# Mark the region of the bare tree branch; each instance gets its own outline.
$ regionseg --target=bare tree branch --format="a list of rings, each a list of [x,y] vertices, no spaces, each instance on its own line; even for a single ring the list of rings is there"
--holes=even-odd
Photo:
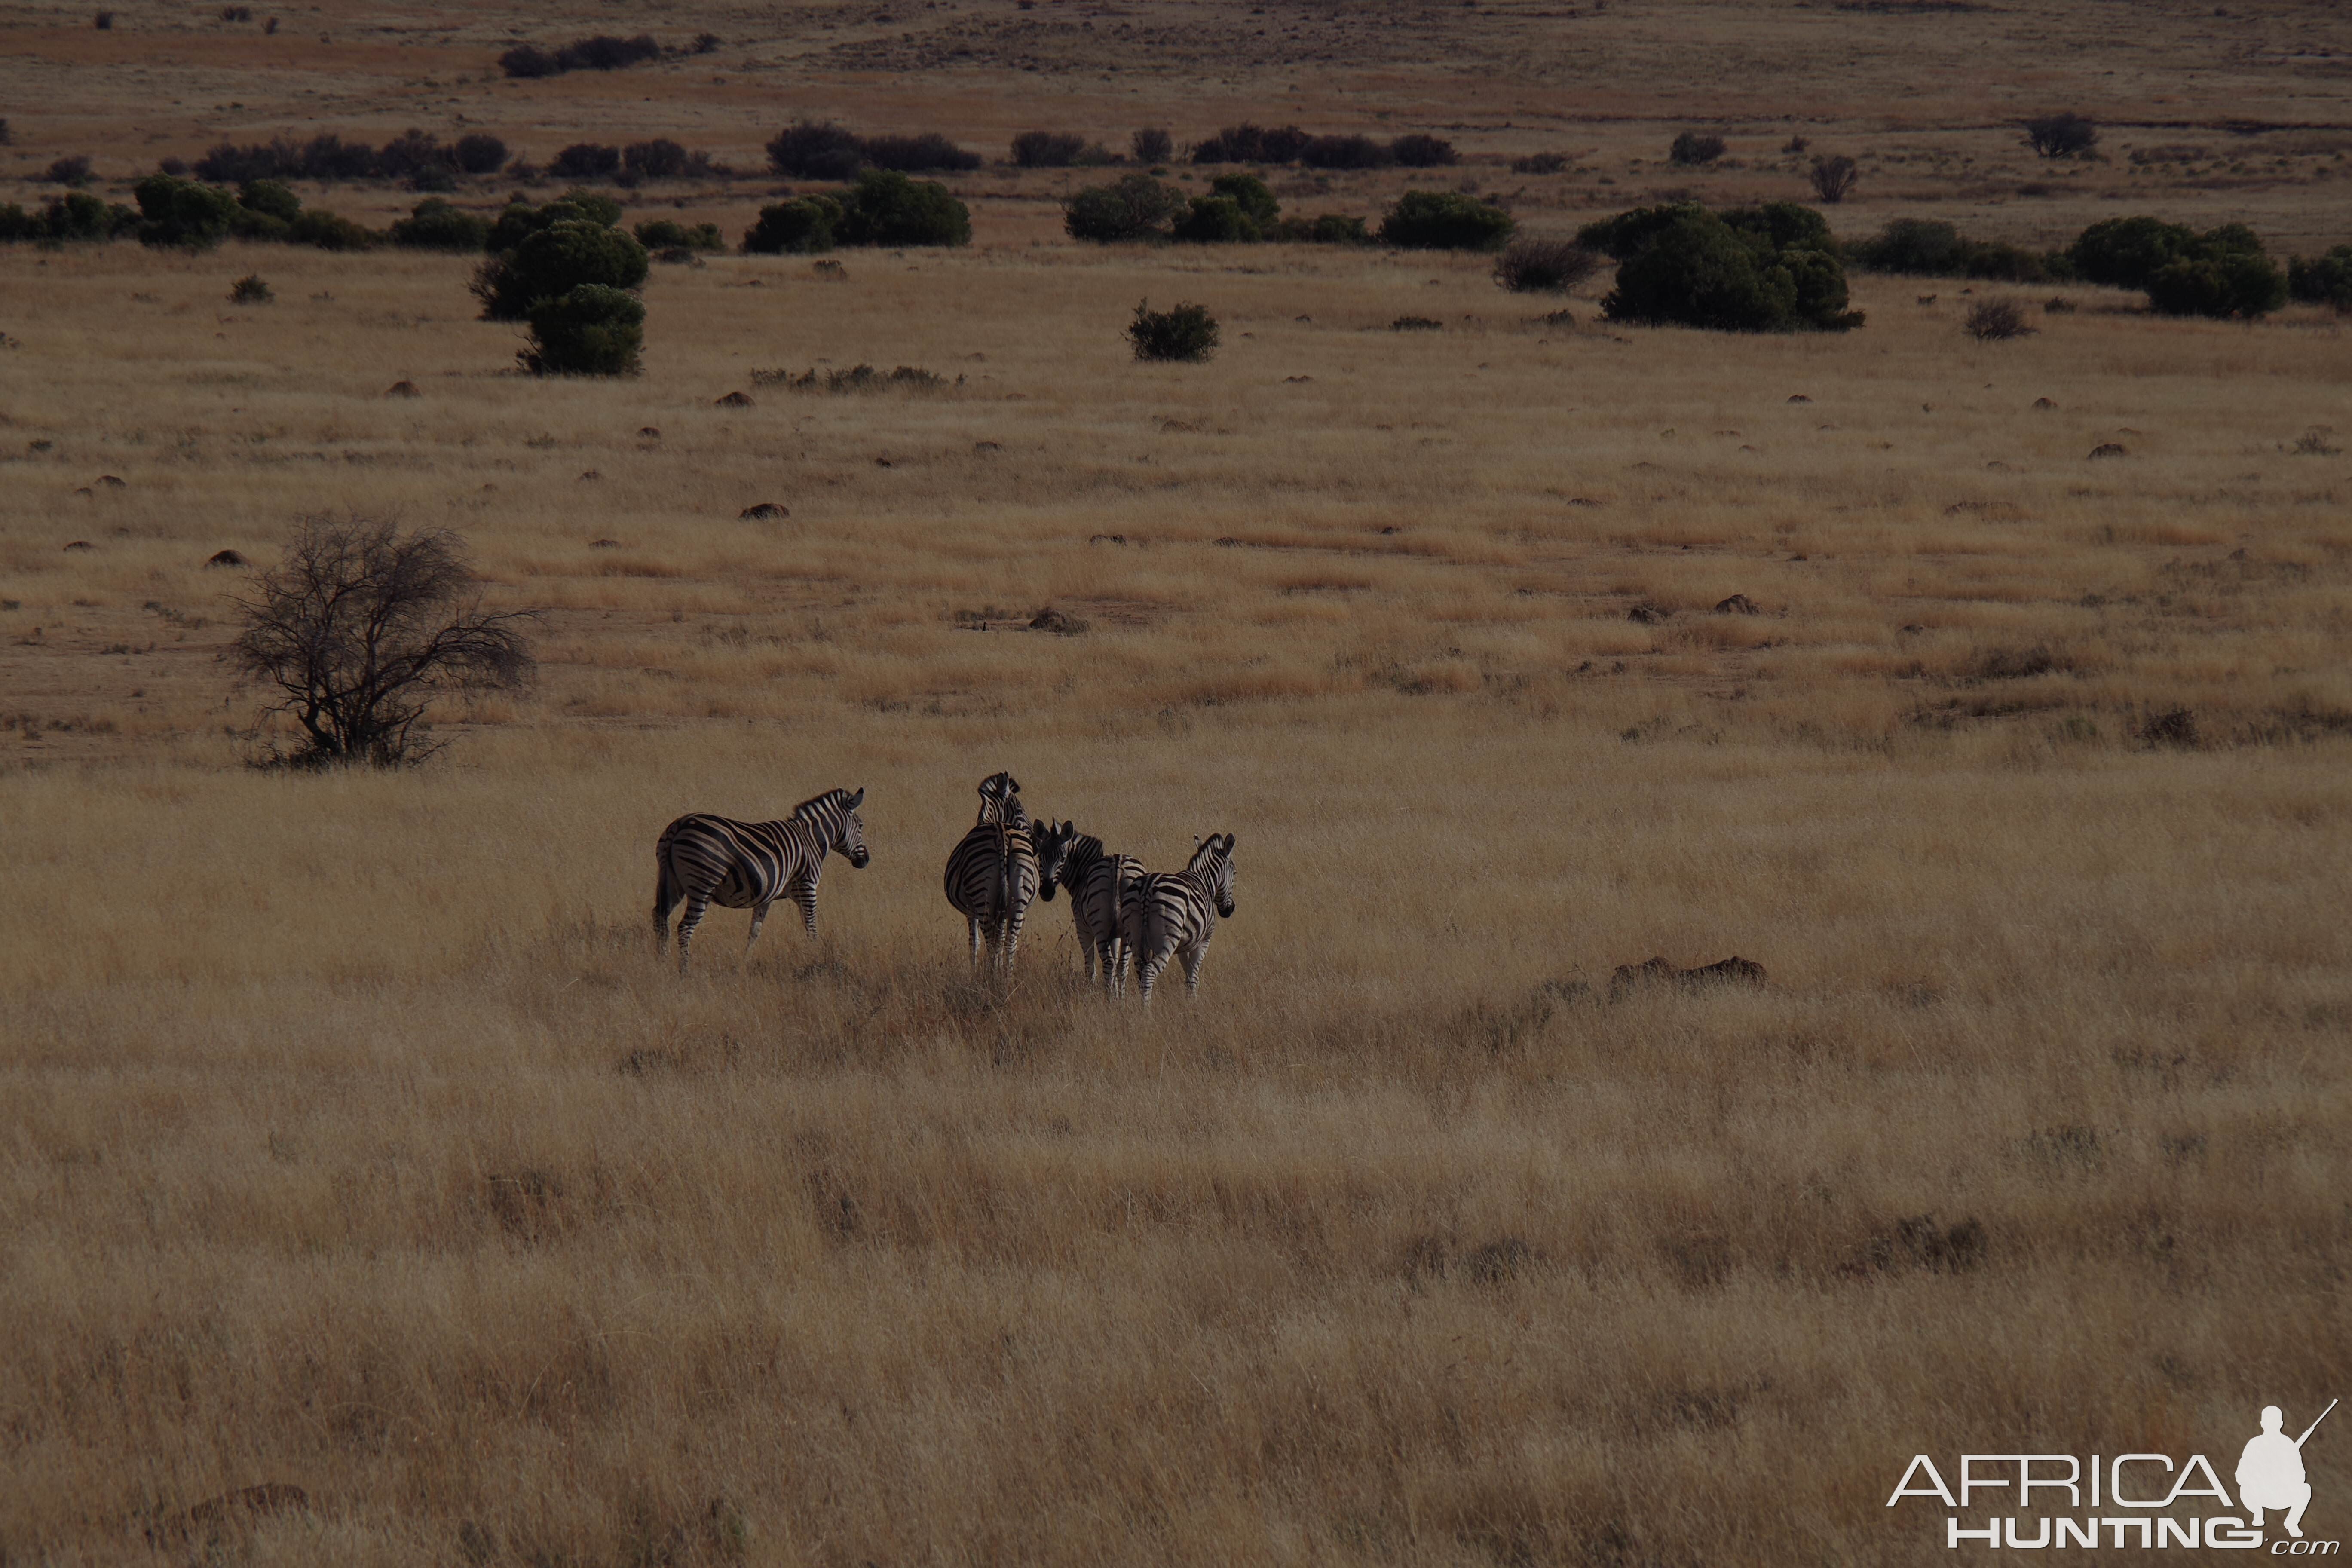
[[[402,531],[392,522],[320,516],[302,520],[279,565],[258,579],[251,595],[236,603],[246,628],[226,655],[244,676],[277,689],[280,698],[266,710],[289,713],[308,735],[307,748],[291,760],[308,765],[397,765],[429,753],[413,733],[435,697],[453,691],[518,688],[529,682],[534,668],[523,628],[536,612],[486,612],[460,536],[446,529]]]

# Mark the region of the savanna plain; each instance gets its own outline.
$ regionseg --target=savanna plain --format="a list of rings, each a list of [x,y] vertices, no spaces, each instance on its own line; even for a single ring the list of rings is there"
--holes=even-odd
[[[2352,240],[2347,25],[2329,5],[1698,4],[1355,7],[1006,4],[539,11],[311,5],[271,35],[198,8],[0,6],[1,200],[73,153],[120,191],[161,157],[286,132],[490,129],[541,158],[585,134],[671,135],[746,170],[789,118],[947,132],[992,161],[949,182],[973,207],[971,247],[656,267],[642,376],[602,383],[520,374],[513,328],[475,320],[467,258],[402,251],[0,249],[0,1563],[1896,1563],[1947,1558],[1941,1510],[1884,1506],[1913,1453],[2234,1453],[2269,1402],[2300,1424],[2351,1384],[2352,784],[2352,355],[2339,318],[2299,304],[2253,324],[2158,319],[2120,291],[1855,275],[1855,331],[1770,338],[1618,326],[1578,298],[1504,294],[1479,257],[1338,247],[1085,247],[1061,236],[1059,198],[1091,172],[1004,167],[1012,132],[1262,122],[1449,135],[1471,180],[1542,233],[1678,190],[1717,202],[1804,195],[1791,128],[1862,163],[1842,235],[1913,215],[2047,248],[2105,216],[2249,222],[2280,252]],[[458,530],[497,608],[539,611],[531,688],[445,704],[424,766],[318,774],[252,767],[261,696],[221,661],[243,595],[299,519],[328,513]],[[939,870],[998,768],[1048,813],[1169,870],[1211,831],[1236,835],[1237,910],[1212,942],[1199,995],[1109,1002],[1083,984],[1063,903],[1038,905],[1010,985],[973,978]],[[654,836],[688,809],[763,819],[833,786],[864,787],[871,866],[826,872],[814,941],[784,908],[747,953],[740,912],[714,910],[686,979],[651,951]],[[513,41],[645,28],[719,38],[714,53],[518,84],[492,63]],[[1138,364],[1120,333],[1138,300],[1208,305],[1224,344],[1205,365]],[[742,227],[779,182],[752,174],[620,192],[631,212]],[[1763,987],[1610,995],[1621,963],[1759,962]],[[1397,171],[1277,178],[1286,210],[1372,212],[1411,181]],[[2038,166],[2013,121],[2061,107],[2101,119],[2104,159]],[[2316,1537],[2352,1519],[2352,1427],[2308,1444]],[[867,364],[931,370],[935,389],[832,395],[772,375]],[[303,1489],[307,1509],[205,1522],[194,1504],[264,1482]],[[1963,313],[2004,296],[2040,331],[1979,344]],[[352,186],[309,198],[379,225],[415,197]],[[1732,143],[1720,166],[1669,170],[1665,143],[1694,126]]]

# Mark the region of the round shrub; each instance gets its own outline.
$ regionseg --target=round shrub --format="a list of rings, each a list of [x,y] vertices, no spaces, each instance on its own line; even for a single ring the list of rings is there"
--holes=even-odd
[[[1183,193],[1172,186],[1139,174],[1127,175],[1108,185],[1085,188],[1066,201],[1066,229],[1074,239],[1099,243],[1139,242],[1166,237],[1169,221],[1188,205]]]
[[[111,239],[137,231],[141,226],[141,213],[131,208],[106,202],[89,193],[75,191],[49,201],[38,221],[43,237],[57,241],[89,241]]]
[[[1338,170],[1366,170],[1385,167],[1393,161],[1391,149],[1364,134],[1326,135],[1314,137],[1299,153],[1299,161],[1307,167]]]
[[[2352,312],[2352,245],[2342,245],[2315,258],[2294,258],[2288,270],[2289,291],[2295,300],[2330,304],[2340,313]]]
[[[1212,182],[1212,195],[1233,200],[1250,222],[1262,229],[1269,227],[1278,220],[1279,203],[1266,182],[1255,174],[1242,173],[1216,175]]]
[[[266,215],[285,223],[291,223],[301,212],[301,204],[298,195],[290,187],[276,180],[257,179],[246,181],[240,187],[237,198],[238,205],[251,211]]]
[[[1139,303],[1127,331],[1138,360],[1160,362],[1202,362],[1211,357],[1220,342],[1219,325],[1202,305],[1181,302],[1166,311],[1151,312],[1147,301]]]
[[[2085,281],[2131,289],[2146,289],[2157,271],[2197,248],[2197,237],[2191,229],[2146,216],[2105,220],[2085,229],[2067,252],[2078,276]]]
[[[727,248],[723,236],[716,224],[707,223],[691,226],[668,219],[656,219],[635,225],[634,231],[638,242],[649,250],[679,249],[717,252]]]
[[[274,299],[274,292],[267,282],[257,274],[249,274],[235,282],[229,295],[231,302],[238,304],[259,304],[271,302]]]
[[[524,321],[538,302],[558,298],[584,284],[625,291],[642,286],[650,269],[646,250],[633,237],[607,226],[567,218],[527,236],[513,250],[486,262],[475,279],[474,290],[484,305],[483,320]]]
[[[845,244],[866,246],[958,246],[970,243],[971,232],[969,209],[938,183],[915,181],[894,170],[872,169],[862,174],[847,196],[838,233]]]
[[[1405,248],[1497,249],[1505,244],[1516,226],[1509,215],[1472,196],[1455,193],[1409,191],[1400,198],[1381,225],[1379,237],[1385,244]]]
[[[1674,164],[1688,166],[1705,165],[1721,157],[1727,148],[1723,137],[1685,131],[1675,137],[1669,150],[1669,159]]]
[[[621,153],[619,148],[597,143],[582,142],[569,145],[562,150],[549,166],[550,172],[557,176],[569,179],[586,179],[609,177],[620,168]]]
[[[528,311],[532,345],[519,355],[523,366],[536,374],[632,375],[638,371],[645,309],[642,302],[625,289],[596,284],[581,284],[558,296],[538,301]]]
[[[1188,213],[1173,226],[1172,237],[1179,240],[1200,243],[1230,243],[1253,242],[1262,238],[1262,232],[1233,197],[1221,195],[1192,198]]]
[[[1388,146],[1389,160],[1402,167],[1424,168],[1454,165],[1458,163],[1458,155],[1451,142],[1425,133],[1410,133],[1394,139]]]
[[[1706,216],[1707,209],[1695,203],[1632,209],[1584,226],[1577,232],[1577,243],[1622,263],[1641,252],[1663,232],[1684,216]]]
[[[306,209],[288,228],[285,237],[288,243],[305,245],[330,251],[356,251],[373,248],[379,241],[380,236],[363,226],[335,214],[319,209]]]
[[[137,235],[142,244],[158,247],[209,248],[227,237],[240,213],[236,198],[225,190],[195,181],[158,174],[142,180],[133,190],[142,217]]]
[[[489,133],[476,132],[462,137],[454,144],[452,151],[458,168],[467,174],[486,174],[495,173],[504,166],[509,153],[502,140]]]
[[[929,132],[909,136],[886,136],[863,139],[862,149],[866,162],[880,169],[898,172],[968,171],[979,168],[982,161],[979,154],[963,150],[940,132]]]
[[[801,121],[787,128],[765,144],[770,162],[779,173],[796,178],[845,181],[853,178],[865,163],[862,141],[851,132],[832,123]]]
[[[1861,316],[1847,310],[1848,293],[1842,265],[1832,251],[1798,245],[1775,246],[1775,232],[1804,237],[1811,228],[1790,215],[1769,216],[1762,208],[1720,216],[1697,208],[1680,209],[1620,265],[1615,287],[1602,303],[1611,320],[1680,324],[1726,331],[1843,330],[1860,323]]]
[[[763,207],[755,225],[744,236],[743,249],[751,254],[817,254],[834,248],[844,211],[841,202],[828,195],[813,195]]]
[[[1024,168],[1066,167],[1075,164],[1088,149],[1085,138],[1077,133],[1043,131],[1030,131],[1017,134],[1011,142],[1011,151],[1014,163]]]
[[[1568,241],[1550,238],[1524,237],[1512,241],[1498,258],[1493,274],[1498,285],[1513,292],[1565,292],[1589,279],[1598,268],[1601,258],[1594,252]]]
[[[398,247],[458,253],[478,253],[486,247],[492,226],[488,219],[436,198],[429,198],[413,207],[411,216],[391,224],[389,233],[390,242]]]
[[[2281,308],[2288,299],[2287,277],[2266,257],[2257,252],[2215,249],[2198,256],[2175,260],[2159,268],[2146,285],[2152,309],[2160,314],[2254,318]]]

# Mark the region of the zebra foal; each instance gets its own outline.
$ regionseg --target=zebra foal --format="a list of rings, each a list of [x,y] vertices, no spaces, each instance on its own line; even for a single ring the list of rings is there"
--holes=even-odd
[[[772,901],[788,895],[800,906],[808,933],[814,936],[817,887],[828,852],[840,853],[857,869],[869,861],[860,807],[866,791],[830,790],[798,805],[787,819],[751,824],[700,813],[681,816],[665,827],[656,844],[657,879],[652,915],[658,953],[667,944],[669,912],[683,899],[686,908],[677,930],[679,971],[687,973],[692,939],[711,903],[753,910],[746,952],[757,939]]]
[[[1149,1006],[1155,983],[1172,957],[1183,962],[1188,994],[1197,994],[1199,972],[1219,917],[1230,919],[1234,910],[1234,836],[1229,833],[1200,840],[1184,872],[1149,874],[1118,899],[1118,918],[1123,940],[1135,958],[1142,1002]]]

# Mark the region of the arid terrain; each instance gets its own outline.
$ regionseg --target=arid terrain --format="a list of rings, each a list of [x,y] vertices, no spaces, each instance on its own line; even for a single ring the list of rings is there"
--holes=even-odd
[[[2265,1403],[2299,1429],[2351,1383],[2352,336],[2312,304],[2252,324],[2157,318],[2119,290],[1855,274],[1856,331],[1768,338],[1611,324],[1597,301],[1502,292],[1483,256],[1338,247],[1088,247],[1062,235],[1060,197],[1100,173],[1006,164],[1013,132],[1270,124],[1450,137],[1455,168],[1276,176],[1286,212],[1374,215],[1408,185],[1475,186],[1542,234],[1676,191],[1716,203],[1805,195],[1793,134],[1863,165],[1840,235],[1916,215],[2044,249],[2106,216],[2249,223],[2281,257],[2352,241],[2352,24],[2333,5],[1575,0],[1445,5],[891,4],[538,12],[330,4],[227,23],[210,6],[0,5],[0,203],[39,204],[52,159],[89,155],[102,195],[220,141],[488,129],[541,163],[568,142],[672,136],[734,172],[617,192],[629,212],[742,228],[783,189],[760,149],[790,119],[947,133],[990,161],[947,182],[972,206],[972,246],[655,267],[643,376],[599,383],[520,374],[514,327],[477,320],[465,256],[0,246],[0,1564],[1898,1563],[1948,1561],[1941,1508],[1885,1502],[1914,1453],[2207,1454],[2224,1479]],[[300,517],[351,512],[462,531],[497,608],[538,610],[536,684],[443,709],[438,757],[405,772],[311,774],[253,768],[260,697],[221,659],[251,586]],[[1083,987],[1064,904],[1039,905],[1010,992],[971,979],[939,869],[999,767],[1047,812],[1169,870],[1208,832],[1236,834],[1237,910],[1212,943],[1200,994],[1112,1005]],[[654,836],[688,809],[767,818],[830,786],[864,787],[871,866],[826,872],[814,942],[783,907],[746,958],[740,911],[714,910],[684,981],[650,951]],[[709,53],[511,82],[494,62],[513,43],[640,30]],[[1138,300],[1205,303],[1225,337],[1208,364],[1138,364],[1120,333]],[[2352,1527],[2352,1428],[2340,1410],[2307,1444],[2315,1539]],[[1611,991],[1618,964],[1758,961],[1761,989]],[[2042,163],[2015,121],[2062,108],[2101,121],[2101,160]],[[936,391],[827,395],[776,375],[865,364],[936,372]],[[346,184],[302,198],[381,227],[416,195]],[[2037,331],[1979,344],[1960,329],[1972,302],[2015,297]],[[199,1505],[265,1483],[308,1500],[255,1514]],[[1711,168],[1666,163],[1689,128],[1731,143]],[[489,212],[517,185],[501,176],[451,197]]]

